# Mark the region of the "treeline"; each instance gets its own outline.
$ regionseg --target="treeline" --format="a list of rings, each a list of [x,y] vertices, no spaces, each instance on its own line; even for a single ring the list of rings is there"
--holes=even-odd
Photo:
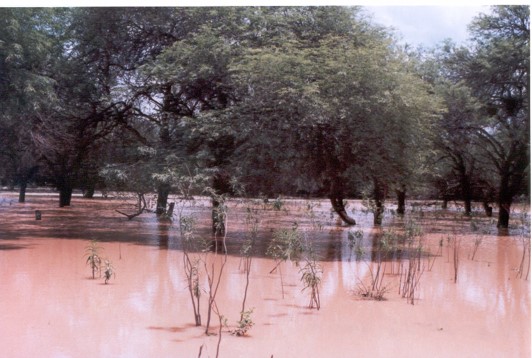
[[[494,202],[499,209],[498,227],[508,227],[511,204],[516,196],[529,193],[529,8],[525,6],[495,6],[489,15],[480,15],[470,24],[471,43],[466,47],[447,42],[433,49],[413,49],[399,44],[392,33],[372,21],[362,7],[81,8],[0,8],[0,177],[3,185],[20,186],[20,202],[29,183],[54,186],[60,192],[60,206],[69,206],[73,189],[82,189],[88,197],[101,188],[157,194],[157,214],[165,214],[169,193],[194,194],[208,190],[216,204],[223,195],[269,196],[286,195],[309,195],[329,198],[335,210],[347,224],[356,224],[345,210],[344,198],[365,196],[374,204],[375,224],[380,223],[386,198],[397,197],[401,213],[407,196],[464,201],[466,214],[470,214],[472,200],[483,201],[488,215]]]

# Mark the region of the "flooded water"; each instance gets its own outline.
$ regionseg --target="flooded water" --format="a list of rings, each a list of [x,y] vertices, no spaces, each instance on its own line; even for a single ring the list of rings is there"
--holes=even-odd
[[[18,204],[13,193],[0,193],[0,357],[199,357],[215,357],[219,342],[219,357],[527,357],[531,354],[530,277],[526,279],[529,256],[520,270],[525,240],[517,222],[509,232],[496,232],[487,218],[465,219],[456,209],[416,208],[403,219],[387,213],[383,232],[400,232],[405,223],[415,222],[424,230],[418,263],[421,273],[412,304],[400,294],[407,250],[403,247],[384,258],[382,286],[387,288],[382,301],[364,299],[360,294],[361,283],[367,285],[377,267],[378,241],[384,233],[372,227],[372,215],[365,213],[359,201],[352,204],[358,225],[353,228],[339,225],[327,201],[286,200],[280,211],[259,201],[231,201],[228,205],[226,242],[229,251],[215,302],[228,325],[223,327],[220,342],[218,316],[213,317],[209,336],[204,334],[209,283],[204,270],[200,270],[202,326],[196,328],[184,268],[184,258],[178,220],[157,221],[152,214],[144,214],[129,221],[115,210],[131,210],[122,200],[73,198],[71,208],[59,208],[57,196],[28,194],[26,204]],[[278,270],[270,273],[277,263],[264,253],[275,230],[295,226],[311,242],[323,272],[320,290],[321,310],[308,308],[309,294],[300,279],[303,263],[283,262]],[[252,259],[246,308],[253,308],[252,319],[254,325],[245,337],[230,335],[239,319],[247,280],[239,252],[251,229],[245,222],[251,214],[260,219],[257,245]],[[176,213],[195,218],[195,235],[210,237],[210,206],[206,199],[176,206]],[[116,273],[106,285],[101,277],[93,278],[84,253],[91,240],[97,240],[103,257],[111,260]],[[200,257],[219,273],[224,254],[193,252],[191,256]],[[355,249],[350,239],[358,229],[360,238]],[[35,210],[41,210],[42,220],[35,220]],[[458,259],[456,283],[454,257],[456,251]],[[480,244],[472,260],[476,240]]]

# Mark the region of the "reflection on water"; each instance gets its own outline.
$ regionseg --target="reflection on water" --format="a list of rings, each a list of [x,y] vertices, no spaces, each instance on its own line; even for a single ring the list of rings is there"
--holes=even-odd
[[[439,356],[530,357],[530,282],[516,276],[522,253],[522,244],[512,229],[508,235],[485,235],[474,260],[470,259],[477,233],[472,231],[470,222],[455,211],[428,210],[421,216],[419,208],[403,218],[388,214],[383,229],[373,228],[371,215],[365,215],[358,203],[353,204],[358,225],[353,228],[338,226],[327,201],[316,201],[311,221],[304,201],[287,201],[281,212],[250,201],[234,201],[230,206],[226,243],[230,256],[223,276],[217,303],[231,325],[238,319],[245,282],[239,255],[241,245],[249,234],[245,221],[248,207],[252,204],[261,215],[256,252],[253,260],[248,305],[254,307],[252,337],[243,340],[224,333],[222,347],[223,356],[240,357],[258,356],[339,357],[353,350],[353,337],[357,337],[357,353],[361,356],[397,356],[397,352],[407,352],[410,357]],[[17,204],[12,193],[0,196],[0,332],[0,345],[8,357],[50,356],[87,357],[91,356],[142,357],[196,356],[202,343],[212,357],[218,337],[206,337],[194,326],[183,266],[178,220],[158,220],[151,214],[145,214],[130,221],[113,211],[125,203],[115,200],[74,198],[70,208],[57,208],[55,198],[29,195],[27,204]],[[300,281],[300,266],[287,262],[282,265],[283,289],[279,273],[269,274],[275,263],[264,255],[274,230],[291,227],[295,223],[314,247],[323,269],[321,292],[322,309],[318,312],[307,309],[308,297]],[[400,263],[413,252],[402,241],[383,253],[383,240],[393,233],[401,236],[405,225],[414,220],[423,230],[420,266],[424,269],[414,307],[398,294]],[[384,302],[360,301],[355,294],[359,281],[368,279],[373,266],[379,258],[387,262],[384,279],[389,288]],[[102,280],[92,280],[83,255],[88,242],[93,239],[99,240],[104,256],[112,260],[117,275],[106,286]],[[210,237],[210,201],[198,199],[193,206],[188,203],[175,211],[194,217],[196,234]],[[454,283],[453,251],[448,236],[460,238],[460,259],[458,282]],[[201,278],[202,294],[205,300],[208,283],[204,274]],[[43,212],[42,221],[36,221],[34,215],[36,208]],[[423,338],[412,347],[412,336]]]

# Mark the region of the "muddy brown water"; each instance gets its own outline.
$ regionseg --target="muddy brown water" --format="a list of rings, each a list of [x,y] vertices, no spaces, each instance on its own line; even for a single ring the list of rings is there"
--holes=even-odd
[[[228,204],[227,236],[228,256],[216,302],[228,325],[222,329],[219,357],[527,357],[531,356],[530,277],[526,279],[527,257],[523,273],[519,275],[524,241],[517,220],[508,232],[496,232],[486,218],[475,219],[480,228],[491,228],[490,232],[472,231],[471,220],[462,217],[458,208],[442,211],[434,207],[412,207],[404,220],[387,212],[383,230],[400,230],[406,221],[413,220],[423,228],[424,255],[421,261],[424,269],[417,288],[413,305],[399,294],[398,260],[389,262],[383,281],[388,288],[384,301],[365,300],[358,295],[359,283],[368,281],[379,230],[372,228],[372,216],[364,212],[360,202],[352,202],[358,224],[354,229],[339,225],[326,201],[286,200],[282,210],[276,211],[259,201],[233,201]],[[205,326],[196,328],[183,268],[183,254],[177,221],[157,221],[152,214],[144,214],[130,221],[114,210],[132,210],[129,203],[119,199],[85,199],[74,197],[71,208],[58,208],[56,195],[28,195],[26,204],[16,203],[16,194],[3,192],[0,198],[0,357],[198,357],[215,357],[219,335],[204,335]],[[283,286],[279,272],[269,273],[277,263],[263,254],[274,230],[293,227],[294,222],[312,243],[323,271],[320,293],[321,310],[308,309],[309,293],[300,280],[300,265],[290,262],[281,264]],[[250,207],[260,216],[259,240],[252,263],[246,308],[253,308],[252,318],[254,325],[245,338],[231,335],[238,319],[246,283],[238,250],[249,231],[246,222]],[[103,255],[112,261],[116,274],[106,286],[102,277],[93,280],[84,253],[91,239],[97,239]],[[196,217],[196,235],[209,236],[210,207],[206,199],[176,206],[176,213]],[[455,284],[452,248],[447,239],[450,235],[460,241],[458,278]],[[359,256],[349,247],[349,231],[363,231]],[[207,281],[202,274],[202,319],[206,319]],[[482,241],[475,256],[471,261],[475,240],[482,234]],[[218,320],[215,316],[210,332],[218,333]],[[209,260],[218,260],[224,255],[209,253]],[[35,210],[42,210],[42,220],[35,220]]]

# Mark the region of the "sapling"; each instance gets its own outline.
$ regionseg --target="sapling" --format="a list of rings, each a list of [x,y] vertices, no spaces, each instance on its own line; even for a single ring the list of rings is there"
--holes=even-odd
[[[180,215],[180,232],[183,243],[183,258],[184,270],[187,282],[187,286],[190,295],[196,327],[201,325],[200,301],[201,297],[200,278],[200,274],[199,269],[201,261],[198,252],[200,253],[206,249],[207,243],[203,240],[197,239],[194,234],[195,219],[189,216]]]
[[[300,271],[302,273],[301,280],[304,284],[303,290],[308,289],[310,290],[310,294],[309,308],[314,308],[315,306],[318,311],[321,305],[320,301],[319,288],[321,281],[322,270],[320,265],[312,257],[311,259],[307,258],[306,263]]]
[[[98,272],[101,276],[101,268],[102,260],[100,256],[100,253],[101,247],[99,247],[96,240],[91,240],[90,245],[85,248],[86,252],[87,259],[86,262],[90,267],[92,271],[92,277],[94,280],[96,272]]]
[[[114,276],[115,276],[114,267],[113,267],[111,262],[109,259],[105,259],[104,262],[104,275],[105,279],[104,283],[107,284],[111,277]]]
[[[453,251],[453,258],[454,278],[454,283],[457,283],[460,259],[460,239],[459,241],[455,235],[452,239]]]
[[[253,308],[242,312],[240,320],[237,323],[237,327],[233,330],[230,331],[231,334],[238,336],[245,336],[249,330],[253,327],[254,323],[251,317],[251,315],[253,312]]]
[[[251,264],[252,262],[254,246],[257,238],[259,225],[260,222],[258,213],[254,210],[248,207],[247,211],[246,222],[248,233],[248,235],[242,246],[241,251],[242,258],[244,265],[244,270],[246,277],[246,283],[242,303],[241,315],[240,320],[244,320],[244,312],[246,311],[245,307],[247,296],[250,280]]]
[[[404,272],[405,273],[401,272],[400,284],[400,288],[402,292],[402,297],[407,299],[407,301],[413,305],[415,301],[415,292],[418,287],[420,279],[424,271],[424,265],[420,265],[421,259],[421,249],[414,250],[416,251],[409,250],[409,254],[408,263],[407,267]]]
[[[217,211],[217,217],[219,221],[216,225],[224,225],[215,228],[214,233],[215,248],[214,255],[210,268],[207,265],[207,260],[203,261],[205,271],[207,276],[208,288],[208,295],[207,318],[205,330],[205,334],[209,336],[209,330],[211,318],[213,310],[216,306],[216,297],[227,260],[227,250],[226,243],[228,222],[227,221],[227,207],[225,201],[225,196],[216,194],[215,192],[211,190],[211,197],[218,202]],[[218,271],[216,274],[215,266],[215,262],[218,257],[218,234],[222,234],[222,246],[223,254],[220,259],[220,266]],[[220,317],[219,312],[216,307],[216,314]]]
[[[291,229],[282,229],[275,231],[267,250],[267,255],[272,257],[276,261],[276,265],[269,273],[273,273],[278,267],[281,281],[282,295],[284,299],[284,287],[283,278],[281,270],[281,263],[289,260],[298,262],[303,251],[302,237],[298,230],[298,225],[295,223]]]
[[[525,280],[528,280],[530,270],[531,260],[531,247],[530,224],[530,220],[527,214],[523,213],[520,217],[521,222],[519,226],[519,237],[522,244],[523,249],[520,263],[519,267],[517,271],[517,277],[522,278],[524,272],[525,264],[528,257],[528,262],[526,275]]]

